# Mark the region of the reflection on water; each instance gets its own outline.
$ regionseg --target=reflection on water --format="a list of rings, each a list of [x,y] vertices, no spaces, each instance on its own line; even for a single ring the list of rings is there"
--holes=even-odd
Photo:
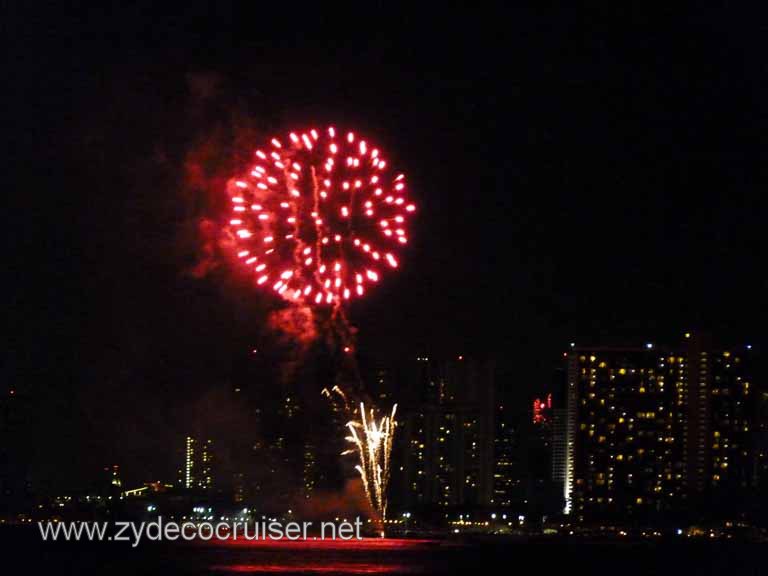
[[[17,567],[24,567],[24,573],[48,576],[230,576],[253,574],[349,574],[402,574],[410,576],[440,576],[487,573],[486,565],[507,573],[534,571],[539,576],[567,574],[575,571],[592,576],[710,576],[765,576],[765,545],[740,542],[689,541],[677,538],[655,541],[593,541],[577,538],[516,539],[504,538],[462,540],[461,546],[453,541],[372,540],[354,541],[313,541],[161,542],[143,541],[136,548],[127,543],[107,542],[43,542],[36,528],[0,527],[0,549],[3,553],[0,572],[12,574]]]
[[[286,549],[296,552],[304,550],[340,550],[351,551],[358,550],[362,551],[381,550],[416,550],[438,545],[438,542],[433,540],[417,539],[369,538],[345,540],[333,539],[318,539],[310,538],[306,540],[272,540],[268,539],[250,540],[239,538],[235,540],[208,541],[209,544],[218,547],[225,546],[275,550]]]
[[[230,563],[213,565],[209,568],[215,572],[236,573],[328,574],[416,574],[426,572],[425,559],[429,557],[428,550],[439,545],[435,542],[427,540],[376,539],[350,540],[312,540],[300,541],[278,540],[251,540],[239,539],[234,541],[216,542],[208,545],[228,549]]]
[[[311,563],[309,564],[243,564],[227,566],[215,566],[211,568],[216,571],[243,573],[288,573],[311,574],[391,574],[411,572],[403,565],[388,565],[357,563],[320,564]]]

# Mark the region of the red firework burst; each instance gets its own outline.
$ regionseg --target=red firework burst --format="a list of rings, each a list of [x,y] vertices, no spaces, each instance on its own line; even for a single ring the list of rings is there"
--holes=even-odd
[[[332,127],[321,133],[313,129],[305,133],[291,133],[283,140],[273,137],[268,148],[256,150],[253,164],[247,174],[229,181],[228,186],[233,212],[229,225],[237,244],[237,256],[242,263],[252,269],[258,285],[269,287],[286,299],[317,304],[334,305],[350,298],[363,296],[368,285],[378,281],[384,270],[398,268],[397,250],[408,242],[406,223],[416,206],[406,199],[404,174],[392,174],[380,150],[351,132],[341,135]]]

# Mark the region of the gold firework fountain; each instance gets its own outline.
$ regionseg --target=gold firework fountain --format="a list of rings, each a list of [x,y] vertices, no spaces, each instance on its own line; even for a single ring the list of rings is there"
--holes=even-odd
[[[378,516],[381,538],[385,536],[384,531],[387,509],[387,497],[386,493],[390,476],[390,467],[391,453],[396,425],[395,416],[397,407],[395,403],[389,416],[383,416],[377,421],[375,412],[372,407],[367,414],[365,406],[362,401],[359,406],[359,420],[352,420],[346,424],[351,434],[345,438],[354,446],[341,454],[357,453],[359,460],[356,469],[360,474],[365,492],[371,506]]]

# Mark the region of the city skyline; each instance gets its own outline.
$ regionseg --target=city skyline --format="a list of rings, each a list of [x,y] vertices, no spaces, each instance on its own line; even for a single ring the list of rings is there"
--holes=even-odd
[[[499,377],[492,361],[458,355],[445,361],[417,355],[398,368],[384,369],[380,363],[370,364],[365,393],[381,403],[398,396],[401,404],[389,504],[397,514],[406,509],[416,522],[433,522],[443,513],[496,513],[525,518],[534,526],[549,517],[587,526],[603,521],[621,526],[666,524],[739,517],[758,521],[766,504],[759,495],[768,481],[768,392],[755,379],[766,369],[762,355],[750,344],[716,347],[710,334],[681,333],[677,346],[646,341],[633,347],[609,345],[585,346],[569,343],[549,381],[540,386],[538,394],[519,402],[511,392],[513,381]],[[245,451],[195,421],[196,434],[184,436],[170,464],[178,470],[176,477],[147,477],[123,487],[117,464],[106,466],[105,484],[89,483],[95,494],[148,495],[181,489],[218,503],[238,503],[275,514],[292,508],[310,510],[333,493],[342,494],[356,477],[351,469],[340,464],[335,443],[320,450],[312,434],[296,433],[292,422],[310,407],[287,391],[277,418],[285,424],[271,436],[255,435],[251,428]],[[29,483],[30,492],[37,500],[88,493],[88,485],[43,491]],[[721,493],[710,513],[695,515],[699,502],[708,500]],[[328,403],[329,430],[342,426]]]

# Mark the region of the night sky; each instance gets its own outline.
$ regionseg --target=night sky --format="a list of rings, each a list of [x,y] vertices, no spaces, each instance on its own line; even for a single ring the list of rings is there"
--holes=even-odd
[[[4,6],[6,126],[6,265],[8,326],[2,384],[28,396],[35,413],[27,437],[36,482],[79,487],[104,463],[119,462],[132,482],[172,473],[172,441],[202,404],[213,408],[221,392],[243,376],[250,347],[270,337],[262,326],[271,301],[235,280],[224,264],[201,279],[188,273],[199,257],[199,220],[217,215],[224,191],[191,189],[185,168],[200,146],[219,143],[223,156],[246,123],[264,137],[294,124],[331,121],[373,135],[408,176],[420,210],[401,269],[350,310],[360,333],[360,353],[384,364],[425,353],[438,356],[473,354],[496,358],[503,384],[526,395],[548,381],[566,343],[666,341],[686,330],[710,330],[727,342],[759,344],[765,333],[761,316],[768,288],[765,230],[768,145],[768,18],[723,1],[695,10],[616,7],[588,12],[534,3],[531,9],[479,3],[398,7],[374,1],[335,8],[296,5],[282,13],[234,8],[227,3],[187,3],[170,9],[151,5]]]

